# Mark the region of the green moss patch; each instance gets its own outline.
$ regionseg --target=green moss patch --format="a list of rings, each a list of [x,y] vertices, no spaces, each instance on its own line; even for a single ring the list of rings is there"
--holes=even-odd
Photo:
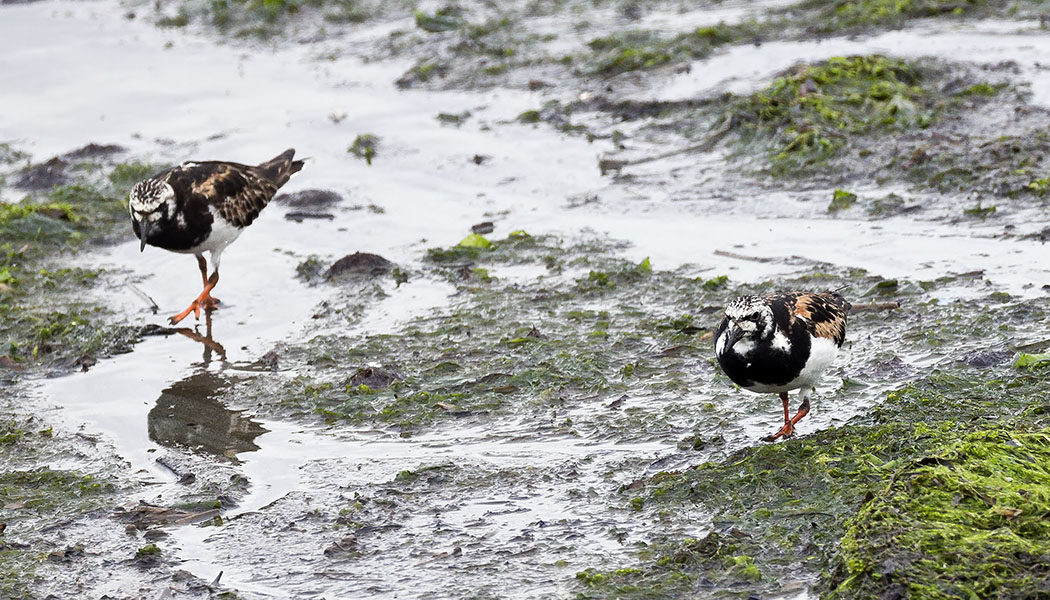
[[[10,471],[0,473],[0,505],[7,519],[16,518],[25,511],[36,513],[53,511],[60,507],[67,508],[80,504],[83,499],[114,491],[113,485],[88,476],[73,472],[41,468],[30,471]]]
[[[516,232],[504,239],[488,239],[474,234],[455,246],[430,250],[426,258],[427,269],[459,289],[451,306],[412,320],[392,333],[347,339],[336,335],[317,338],[289,352],[320,374],[339,364],[333,375],[304,376],[292,381],[278,397],[283,407],[310,410],[332,421],[381,422],[411,430],[440,420],[481,418],[513,411],[542,415],[574,398],[615,397],[630,392],[686,394],[690,377],[686,361],[707,360],[709,341],[700,336],[714,325],[715,317],[706,317],[700,326],[692,319],[699,303],[723,306],[731,291],[726,285],[705,288],[699,279],[656,269],[647,261],[630,261],[613,257],[617,245],[597,239],[567,245],[555,238]],[[532,269],[532,276],[504,280],[503,273],[509,268]],[[560,423],[552,429],[572,432],[572,423]],[[643,428],[629,434],[646,435]],[[645,309],[658,304],[659,311]]]
[[[825,161],[849,143],[852,136],[925,127],[935,118],[935,107],[929,91],[923,87],[924,71],[916,64],[876,55],[832,58],[822,63],[802,66],[775,80],[763,90],[743,99],[733,113],[745,135],[769,140],[769,154],[774,172],[793,171]]]
[[[887,488],[877,491],[848,524],[830,583],[832,598],[878,597],[953,598],[1018,598],[1050,593],[1050,519],[1050,431],[1035,432],[986,431],[975,433],[896,472]]]
[[[648,30],[639,30],[619,32],[603,37],[593,39],[586,45],[594,54],[587,58],[586,74],[608,76],[630,71],[651,69],[669,64],[701,59],[708,56],[718,47],[737,42],[755,35],[756,25],[721,25],[704,27],[669,38],[662,38],[655,32]]]
[[[348,147],[347,152],[357,157],[366,161],[366,164],[371,165],[373,160],[377,155],[380,142],[380,138],[371,134],[361,134],[356,137],[351,145]]]
[[[643,565],[627,576],[601,572],[602,579],[589,574],[584,597],[649,598],[707,586],[714,591],[762,595],[790,586],[805,586],[834,569],[815,586],[819,592],[839,591],[837,597],[880,597],[894,584],[901,583],[917,597],[967,597],[966,590],[974,590],[979,598],[988,590],[1009,591],[1045,581],[1046,571],[1035,577],[1029,567],[1045,563],[1045,551],[1031,553],[1047,533],[1042,522],[1050,496],[1050,472],[1046,470],[1050,408],[1042,392],[1048,382],[1045,368],[1019,372],[1004,366],[991,375],[976,369],[952,369],[891,392],[883,403],[847,425],[779,443],[748,448],[721,460],[679,472],[662,473],[627,489],[657,515],[683,503],[709,511],[716,530],[704,538],[679,541],[657,538],[639,552]],[[735,568],[739,556],[751,557],[745,569]],[[977,431],[959,443],[959,431]]]
[[[998,129],[987,138],[980,137],[973,139],[965,146],[934,141],[917,145],[915,149],[893,159],[890,165],[908,181],[946,193],[968,193],[978,190],[1001,197],[1026,197],[1045,198],[1050,187],[1050,135],[1047,131],[1050,120],[1040,113],[1023,110],[1007,132]]]
[[[944,18],[959,19],[968,17],[1007,16],[1015,17],[1034,14],[1038,6],[1036,2],[1023,0],[1011,2],[993,2],[986,0],[848,0],[836,2],[829,2],[825,0],[807,0],[791,8],[803,14],[808,24],[805,29],[812,32],[829,33],[856,32],[900,27],[911,20],[925,18]]]
[[[125,239],[130,234],[125,197],[131,184],[155,170],[151,165],[131,162],[109,168],[95,163],[84,163],[74,170],[78,179],[73,183],[30,195],[16,203],[0,203],[0,353],[8,363],[22,366],[45,365],[71,366],[79,359],[126,350],[138,335],[137,328],[113,325],[109,310],[85,298],[87,292],[105,280],[105,271],[61,266],[67,255],[78,253],[85,243],[98,244]]]
[[[7,465],[8,470],[0,471],[0,537],[0,597],[15,600],[37,598],[35,591],[36,571],[51,548],[50,541],[41,542],[39,534],[58,523],[103,506],[112,493],[116,492],[116,486],[107,480],[80,472],[29,466],[23,463],[28,455],[36,463],[41,452],[49,452],[50,431],[36,435],[25,433],[8,423],[0,427],[0,463]]]

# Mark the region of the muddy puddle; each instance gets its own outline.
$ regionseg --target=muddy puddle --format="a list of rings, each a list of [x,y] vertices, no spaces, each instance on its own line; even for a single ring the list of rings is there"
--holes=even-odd
[[[417,22],[411,17],[379,21],[308,43],[222,39],[207,27],[158,28],[143,8],[101,1],[0,6],[0,140],[41,162],[92,142],[120,144],[126,157],[158,165],[210,157],[256,163],[290,146],[310,160],[281,192],[330,191],[340,199],[312,207],[277,199],[223,256],[220,311],[178,330],[150,329],[128,352],[102,358],[82,372],[35,372],[11,385],[12,411],[65,444],[18,461],[110,477],[115,488],[60,533],[34,534],[44,517],[28,517],[11,501],[5,538],[41,549],[84,546],[69,559],[38,559],[19,596],[313,598],[507,598],[604,597],[603,581],[632,576],[632,565],[658,557],[665,545],[730,529],[705,500],[662,507],[635,493],[648,478],[737,459],[777,425],[776,401],[735,390],[711,365],[707,331],[717,323],[717,310],[736,293],[789,286],[847,286],[855,303],[902,301],[902,310],[873,310],[853,316],[848,346],[826,378],[802,435],[855,427],[899,388],[961,364],[1007,370],[1016,350],[1048,337],[1025,319],[1042,319],[1050,276],[1050,249],[1035,236],[1047,226],[1042,202],[1012,203],[988,218],[957,218],[973,198],[938,195],[893,182],[852,188],[859,196],[898,193],[928,210],[875,217],[828,212],[833,188],[787,184],[776,190],[730,172],[724,147],[631,166],[627,176],[602,175],[597,160],[607,153],[645,154],[660,149],[640,138],[619,147],[518,118],[552,100],[568,102],[597,85],[590,79],[559,81],[532,91],[485,85],[473,90],[401,89],[393,83],[419,58],[410,54],[364,60],[361,49]],[[1050,106],[1050,74],[1037,60],[1045,43],[1033,21],[938,22],[931,19],[901,30],[861,37],[744,44],[630,84],[626,98],[673,101],[721,92],[748,94],[794,63],[851,54],[929,55],[984,64],[1012,60],[1035,108]],[[55,260],[106,273],[106,283],[82,293],[129,324],[159,326],[195,294],[199,276],[191,259],[124,240],[115,245],[80,249]],[[623,597],[817,597],[822,564],[796,574],[743,572],[731,582],[695,576],[686,592],[616,588]],[[655,9],[633,20],[598,6],[594,22],[677,31],[743,21],[787,3],[727,3],[716,10]],[[377,253],[398,267],[395,273],[333,281],[303,273],[355,252]],[[545,16],[551,54],[580,44],[586,30]],[[493,221],[495,247],[459,259],[457,243],[481,222]],[[348,151],[358,135],[380,139],[371,165]],[[181,510],[177,517],[127,517],[137,508]],[[0,199],[15,203],[25,192],[4,180]]]

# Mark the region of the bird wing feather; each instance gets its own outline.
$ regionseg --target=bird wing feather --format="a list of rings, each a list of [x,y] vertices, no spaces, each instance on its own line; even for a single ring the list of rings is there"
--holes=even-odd
[[[240,228],[250,225],[275,194],[278,186],[260,173],[258,167],[228,162],[208,161],[210,162],[188,163],[170,171],[167,178],[177,190],[180,186],[187,193],[203,201],[223,219]],[[175,187],[176,181],[182,185]]]
[[[840,347],[844,341],[846,325],[846,314],[850,306],[841,295],[834,293],[795,293],[793,298],[794,304],[792,313],[804,323],[806,328],[815,336],[833,340]]]

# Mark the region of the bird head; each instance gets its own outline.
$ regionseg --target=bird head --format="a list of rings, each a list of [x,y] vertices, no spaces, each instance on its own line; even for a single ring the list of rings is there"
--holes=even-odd
[[[147,179],[137,183],[132,189],[129,195],[129,208],[134,225],[140,239],[140,251],[144,250],[151,231],[158,221],[171,218],[175,195],[173,189],[168,183],[154,179]]]
[[[756,343],[772,336],[775,328],[773,312],[770,306],[759,297],[751,296],[745,296],[735,300],[727,306],[725,313],[725,327],[716,342],[716,349],[719,354],[735,345],[741,340],[747,340]]]

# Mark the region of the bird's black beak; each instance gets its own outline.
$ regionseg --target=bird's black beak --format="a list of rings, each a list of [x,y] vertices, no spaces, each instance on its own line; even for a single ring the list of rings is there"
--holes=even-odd
[[[725,348],[732,348],[735,344],[738,341],[744,337],[745,333],[742,328],[731,322],[728,326],[726,334],[727,338]]]
[[[151,222],[147,220],[139,221],[140,237],[140,252],[143,252],[146,244],[151,227]]]

